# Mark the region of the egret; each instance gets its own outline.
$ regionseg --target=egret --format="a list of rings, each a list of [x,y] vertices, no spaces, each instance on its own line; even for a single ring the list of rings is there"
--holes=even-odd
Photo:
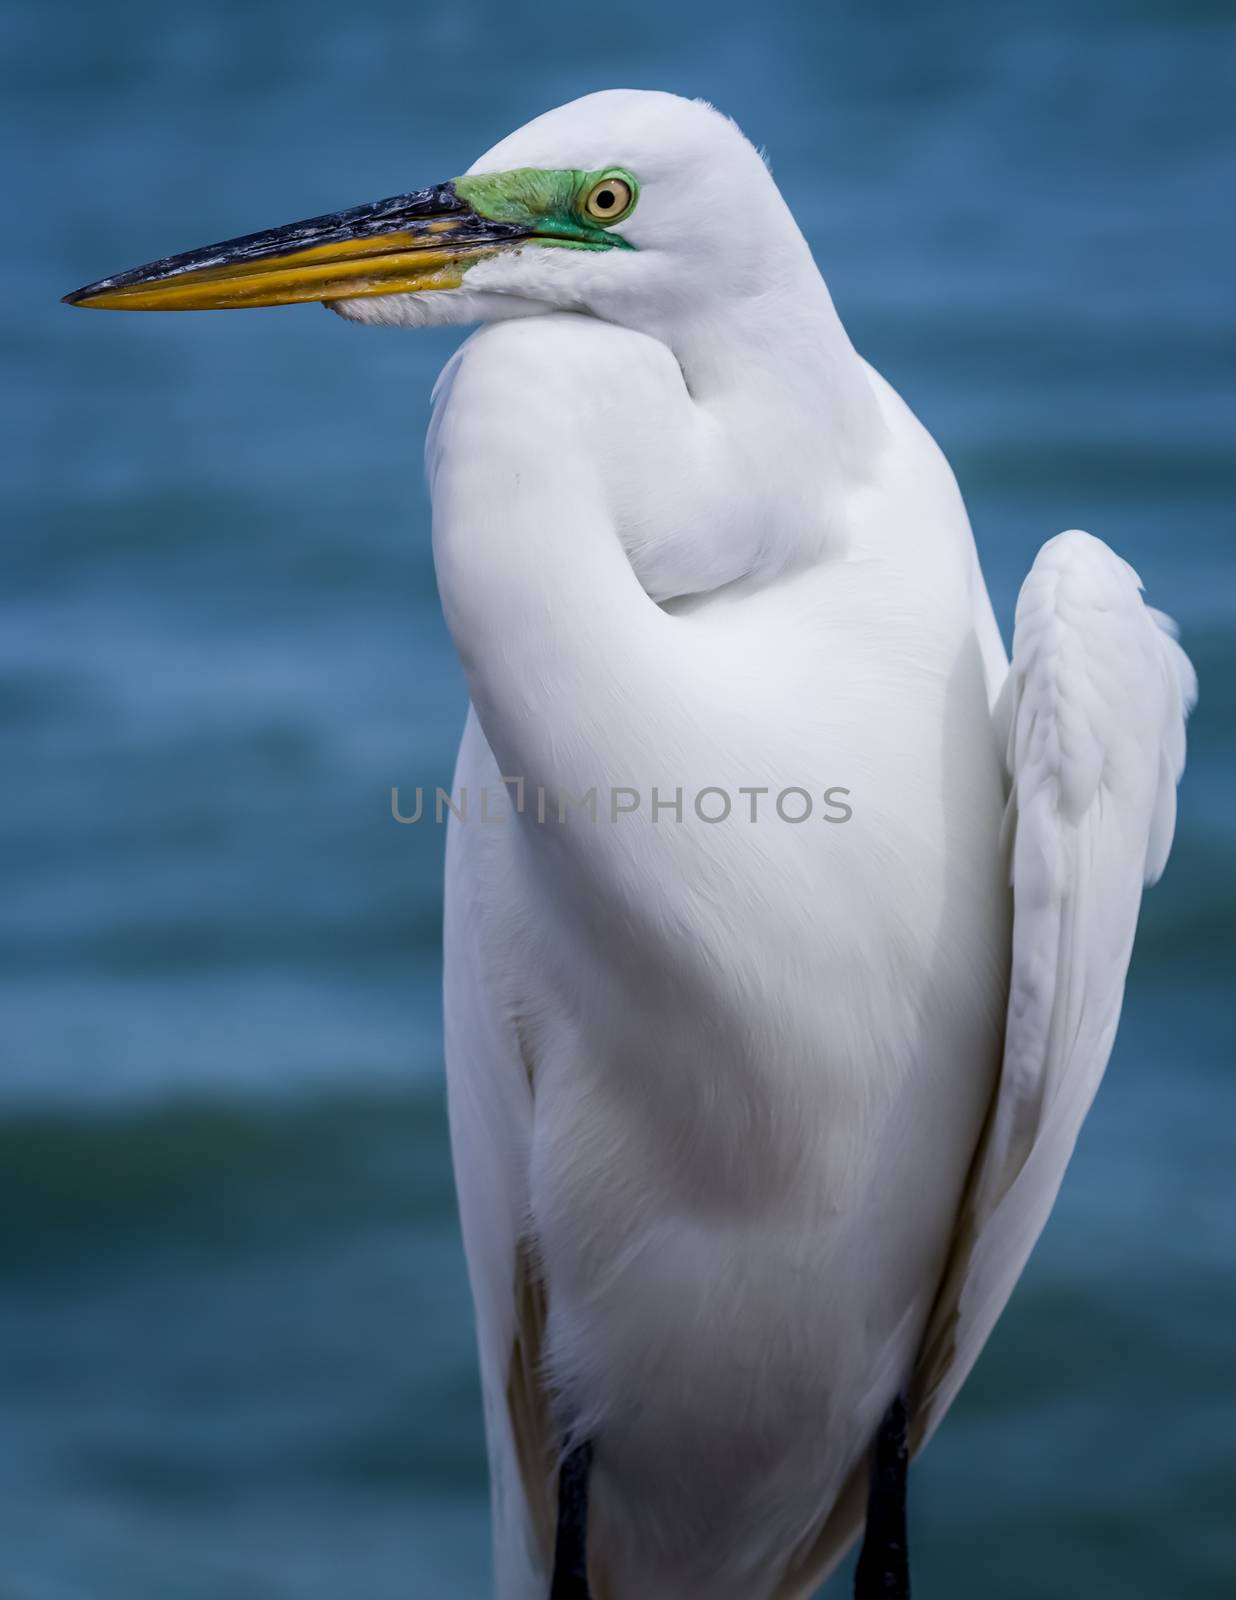
[[[906,1463],[938,1426],[993,1328],[1044,1225],[1113,1043],[1143,886],[1162,873],[1171,842],[1194,674],[1166,619],[1143,604],[1137,574],[1095,537],[1072,530],[1047,541],[1024,583],[1007,658],[954,475],[925,428],[850,343],[807,245],[758,151],[711,106],[661,93],[611,90],[538,116],[450,182],[150,263],[67,296],[83,306],[162,310],[323,302],[356,323],[480,325],[439,379],[427,447],[437,581],[471,696],[455,788],[512,802],[451,819],[446,858],[445,1021],[452,1146],[477,1325],[490,1467],[497,1595],[503,1600],[791,1600],[812,1592],[866,1525],[856,1593],[907,1596]]]

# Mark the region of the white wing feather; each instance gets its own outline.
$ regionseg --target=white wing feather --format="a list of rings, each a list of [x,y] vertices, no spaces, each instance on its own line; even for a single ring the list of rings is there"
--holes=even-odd
[[[1036,560],[1018,601],[1012,665],[995,715],[1007,721],[1010,792],[1006,822],[1014,897],[1013,955],[1005,1050],[999,1091],[971,1177],[952,1256],[916,1373],[916,1434],[921,1444],[937,1426],[989,1336],[1048,1217],[1078,1135],[1105,1069],[1117,1027],[1143,886],[1157,879],[1165,864],[1175,825],[1176,786],[1185,760],[1184,720],[1195,699],[1196,677],[1167,620],[1143,604],[1137,574],[1100,541],[1076,530],[1049,540]]]

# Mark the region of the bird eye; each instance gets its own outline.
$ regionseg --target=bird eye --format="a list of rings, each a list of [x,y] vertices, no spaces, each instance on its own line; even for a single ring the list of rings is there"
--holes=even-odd
[[[585,198],[583,210],[590,219],[605,223],[617,221],[629,212],[635,202],[632,184],[622,177],[612,175],[601,179],[590,188]]]

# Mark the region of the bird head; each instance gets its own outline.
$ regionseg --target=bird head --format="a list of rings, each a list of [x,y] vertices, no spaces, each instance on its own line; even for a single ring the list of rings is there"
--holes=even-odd
[[[411,326],[484,322],[557,310],[579,311],[652,332],[698,305],[758,295],[802,265],[807,250],[760,156],[733,123],[705,104],[664,93],[620,90],[594,94],[547,113],[508,136],[459,177],[425,188],[174,255],[90,284],[65,297],[70,304],[109,309],[150,310],[226,309],[321,301],[354,321]]]

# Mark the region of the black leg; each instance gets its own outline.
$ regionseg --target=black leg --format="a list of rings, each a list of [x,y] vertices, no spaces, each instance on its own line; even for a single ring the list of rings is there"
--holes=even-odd
[[[592,1454],[591,1441],[585,1441],[570,1450],[560,1466],[558,1492],[558,1515],[554,1567],[550,1600],[589,1600],[586,1551],[589,1483]]]
[[[907,1408],[900,1395],[890,1406],[878,1430],[873,1446],[865,1537],[855,1577],[854,1600],[910,1600],[910,1584],[906,1524],[906,1502],[908,1467]]]

